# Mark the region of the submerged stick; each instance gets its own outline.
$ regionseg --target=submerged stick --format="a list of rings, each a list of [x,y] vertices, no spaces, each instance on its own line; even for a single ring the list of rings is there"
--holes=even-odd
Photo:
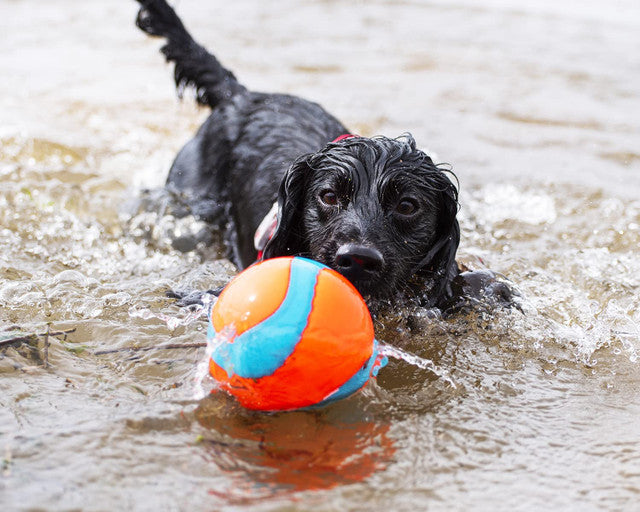
[[[154,350],[182,349],[195,348],[202,348],[207,346],[207,342],[193,342],[195,343],[175,344],[168,344],[146,347],[126,347],[111,349],[100,350],[92,352],[95,355],[100,355],[125,352],[144,352]]]
[[[30,334],[28,335],[14,337],[1,340],[0,341],[0,347],[11,345],[11,344],[16,343],[23,342],[21,343],[32,341],[37,338],[37,334]]]
[[[47,324],[47,330],[45,334],[43,353],[43,360],[44,368],[49,368],[49,360],[48,362],[49,349],[50,341],[49,343],[50,329],[50,324]]]
[[[75,328],[70,329],[61,331],[50,331],[48,326],[47,332],[38,334],[28,334],[22,335],[0,340],[0,348],[4,346],[10,345],[14,343],[25,342],[29,342],[40,337],[44,337],[55,336],[53,337],[61,336],[65,336],[70,333],[75,332]]]

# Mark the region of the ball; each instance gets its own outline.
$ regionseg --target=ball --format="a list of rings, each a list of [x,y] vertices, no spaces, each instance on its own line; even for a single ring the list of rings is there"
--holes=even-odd
[[[248,268],[233,279],[222,292],[210,311],[208,336],[211,349],[209,368],[211,376],[244,406],[251,409],[277,411],[320,405],[349,396],[364,386],[386,363],[386,358],[378,353],[371,316],[361,295],[345,277],[320,263],[300,257],[282,257],[265,260]]]

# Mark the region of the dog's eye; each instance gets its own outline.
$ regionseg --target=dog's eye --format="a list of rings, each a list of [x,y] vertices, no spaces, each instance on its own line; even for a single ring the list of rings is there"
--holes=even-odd
[[[396,213],[405,216],[409,216],[414,214],[418,209],[418,205],[416,201],[412,199],[406,198],[400,201],[397,205],[395,209]]]
[[[338,203],[338,198],[335,192],[331,190],[323,190],[320,194],[320,199],[325,205],[330,206],[336,206]]]

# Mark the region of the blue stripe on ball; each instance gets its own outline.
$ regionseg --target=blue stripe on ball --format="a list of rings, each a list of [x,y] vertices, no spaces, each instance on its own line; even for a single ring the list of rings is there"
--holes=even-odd
[[[241,377],[257,379],[274,373],[286,360],[291,355],[299,341],[306,326],[312,309],[312,304],[319,271],[326,266],[314,261],[301,258],[292,259],[288,290],[281,305],[271,316],[244,332],[231,343],[223,343],[214,349],[211,357],[217,365],[224,369],[230,377],[235,374]],[[269,337],[269,343],[264,343],[265,336]],[[216,332],[210,329],[215,337]]]
[[[387,357],[382,358],[376,368],[373,368],[378,356],[378,343],[375,339],[373,352],[370,358],[365,365],[340,387],[330,394],[322,401],[317,404],[319,406],[345,398],[356,392],[366,384],[371,375],[376,376],[380,368],[384,367],[388,361]]]

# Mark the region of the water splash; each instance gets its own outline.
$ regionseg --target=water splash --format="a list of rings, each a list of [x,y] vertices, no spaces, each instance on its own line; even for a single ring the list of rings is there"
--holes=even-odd
[[[209,368],[209,364],[213,351],[223,343],[228,343],[235,337],[236,333],[234,326],[227,326],[213,336],[209,333],[207,337],[207,344],[204,357],[199,362],[196,370],[194,392],[192,397],[196,400],[200,400],[204,398],[214,389],[219,387],[218,382],[210,375]],[[215,300],[210,305],[211,308]]]
[[[148,309],[142,309],[130,308],[129,313],[130,317],[135,318],[150,319],[154,318],[163,321],[171,331],[180,326],[187,326],[204,316],[208,317],[211,310],[218,298],[212,294],[206,293],[201,296],[201,304],[193,305],[186,309],[187,313],[181,317],[163,314],[154,312]],[[209,374],[209,361],[211,354],[215,347],[220,342],[215,338],[207,338],[207,344],[205,356],[198,363],[193,380],[193,400],[200,400],[207,396],[217,385],[215,381]]]
[[[155,318],[164,322],[170,330],[174,330],[180,326],[188,326],[203,316],[207,315],[217,298],[214,294],[204,293],[201,298],[202,303],[190,306],[184,309],[188,312],[182,317],[154,312],[148,309],[137,309],[135,306],[129,309],[129,316],[133,318],[141,318],[146,320]]]
[[[150,319],[154,318],[163,321],[169,329],[173,330],[180,326],[188,326],[203,316],[209,316],[211,309],[217,300],[216,296],[205,292],[201,299],[201,304],[190,306],[186,315],[180,317],[154,312],[148,309],[142,309],[130,308],[129,313],[130,317],[135,318]],[[208,395],[213,388],[217,387],[217,383],[212,378],[209,373],[209,361],[213,352],[217,346],[228,341],[235,336],[235,331],[230,332],[226,329],[213,336],[208,336],[205,355],[198,364],[194,378],[194,389],[193,398],[198,401]],[[430,360],[405,351],[399,348],[382,342],[378,342],[378,351],[380,355],[404,361],[414,366],[431,372],[450,385],[454,389],[458,388],[447,371],[440,367]]]
[[[385,343],[379,342],[379,353],[384,356],[390,357],[404,361],[421,369],[428,370],[450,385],[453,389],[457,388],[456,384],[447,371],[437,365],[429,359],[423,358],[411,353],[405,351],[397,347],[389,345]]]

